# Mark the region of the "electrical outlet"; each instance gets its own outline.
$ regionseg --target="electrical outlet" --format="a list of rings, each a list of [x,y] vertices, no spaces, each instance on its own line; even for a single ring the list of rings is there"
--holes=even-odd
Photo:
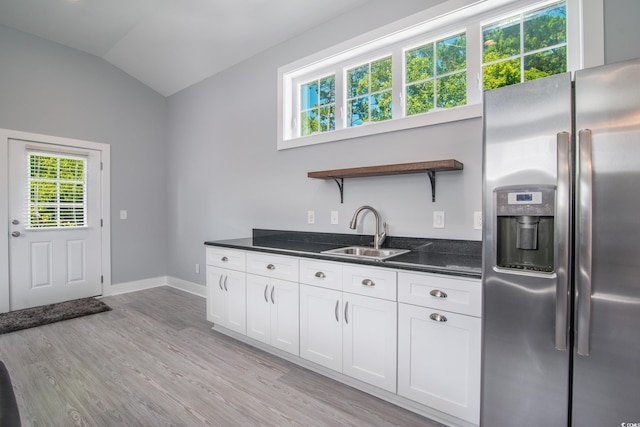
[[[121,210],[120,213],[120,219],[122,220],[126,220],[128,215],[127,210]]]
[[[315,222],[315,211],[311,210],[309,210],[307,214],[307,220],[308,224],[314,224]]]
[[[476,211],[474,212],[473,223],[473,228],[476,229],[482,229],[482,212],[480,211]]]
[[[434,211],[433,216],[433,228],[445,228],[445,212],[443,211]]]
[[[331,211],[331,224],[334,225],[338,224],[339,222],[338,211]]]

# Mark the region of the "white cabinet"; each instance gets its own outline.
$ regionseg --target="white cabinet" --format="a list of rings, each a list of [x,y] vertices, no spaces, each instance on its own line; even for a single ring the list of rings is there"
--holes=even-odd
[[[247,336],[288,352],[295,355],[299,355],[299,290],[298,283],[279,279],[278,277],[294,278],[298,276],[298,260],[294,258],[262,254],[248,253],[247,258],[247,270],[256,274],[247,274],[247,294],[246,298],[247,316]]]
[[[479,280],[423,274],[399,273],[398,282],[399,307],[398,318],[398,394],[428,406],[475,424],[479,424],[481,351],[481,284]],[[462,314],[447,310],[459,310]]]
[[[300,268],[302,280],[314,286],[300,284],[300,323],[301,357],[391,392],[396,392],[396,348],[397,326],[396,285],[395,272],[391,270],[355,267],[340,264],[301,260]],[[342,292],[335,289],[341,287],[350,291]],[[368,295],[384,296],[389,299],[374,297]],[[342,281],[338,278],[342,270]],[[350,293],[355,292],[365,295]]]
[[[334,290],[300,284],[300,357],[339,372],[342,370],[342,292]]]
[[[231,249],[216,247],[206,247],[206,254],[207,320],[242,334],[246,334],[246,317],[245,258],[245,252]]]
[[[246,334],[245,279],[245,273],[233,270],[228,270],[207,265],[206,269],[207,279],[207,320],[239,333]]]

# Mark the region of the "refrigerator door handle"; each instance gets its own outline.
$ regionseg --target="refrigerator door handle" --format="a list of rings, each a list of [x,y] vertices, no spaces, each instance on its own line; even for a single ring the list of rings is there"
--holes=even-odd
[[[576,327],[577,341],[577,353],[582,356],[589,356],[590,344],[591,299],[592,287],[591,279],[592,267],[592,190],[593,186],[592,169],[592,135],[589,129],[579,131],[578,147],[579,165],[576,232],[578,236],[577,248],[578,252],[576,278],[577,304],[577,323]]]
[[[557,274],[556,293],[555,346],[556,350],[566,351],[568,346],[569,290],[570,248],[570,230],[571,182],[571,160],[570,133],[561,131],[557,136],[557,179],[556,202],[556,223],[555,234],[557,252],[556,257]]]

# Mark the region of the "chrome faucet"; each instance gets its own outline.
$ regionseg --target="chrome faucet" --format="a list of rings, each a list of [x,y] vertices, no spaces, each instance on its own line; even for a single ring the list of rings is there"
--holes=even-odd
[[[356,229],[357,223],[357,218],[361,211],[365,210],[369,210],[374,214],[376,221],[376,231],[374,235],[374,248],[379,250],[387,236],[388,226],[386,222],[383,223],[383,229],[380,233],[380,216],[376,209],[370,206],[365,205],[358,208],[355,212],[351,220],[349,227],[352,229]]]

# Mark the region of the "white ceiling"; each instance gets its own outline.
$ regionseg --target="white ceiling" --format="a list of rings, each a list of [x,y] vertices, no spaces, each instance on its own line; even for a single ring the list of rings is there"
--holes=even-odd
[[[365,3],[370,0],[103,0],[0,0],[0,24],[96,55],[111,63],[163,95],[168,96],[256,54]]]

